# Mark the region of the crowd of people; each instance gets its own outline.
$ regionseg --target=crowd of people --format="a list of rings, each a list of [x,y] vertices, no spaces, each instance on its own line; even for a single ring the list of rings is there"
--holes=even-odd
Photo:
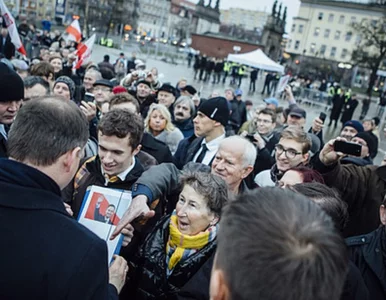
[[[377,118],[352,119],[354,114],[344,114],[339,135],[325,142],[323,131],[328,122],[339,120],[332,112],[330,120],[320,116],[314,119],[310,128],[306,127],[307,112],[297,102],[290,86],[285,87],[284,93],[288,106],[280,107],[277,98],[266,98],[264,106],[253,109],[252,103],[244,101],[241,89],[226,88],[204,99],[191,82],[183,78],[173,83],[158,77],[158,70],[138,59],[134,52],[128,59],[123,52],[113,64],[107,54],[102,62],[89,62],[77,70],[73,69],[74,57],[69,46],[58,42],[58,47],[41,48],[38,55],[20,68],[21,61],[5,56],[0,63],[0,230],[3,242],[0,261],[4,271],[0,276],[0,299],[184,299],[349,300],[380,300],[386,298],[386,208],[386,166],[372,164],[378,151]],[[91,186],[131,191],[132,201],[111,235],[111,239],[123,238],[121,250],[110,264],[107,260],[107,243],[77,222],[86,195]],[[361,150],[355,156],[335,149],[336,142],[348,142]],[[200,80],[210,80],[211,73],[194,68]],[[99,211],[101,221],[109,222],[108,212]],[[345,95],[343,89],[335,95]],[[344,106],[352,105],[344,100]]]

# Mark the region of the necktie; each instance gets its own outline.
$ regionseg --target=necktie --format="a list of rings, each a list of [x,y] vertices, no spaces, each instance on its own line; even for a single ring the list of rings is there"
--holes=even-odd
[[[201,149],[202,149],[200,154],[199,155],[196,160],[197,163],[202,163],[203,160],[205,156],[208,149],[206,145],[207,144],[202,144]]]
[[[108,182],[110,183],[114,183],[120,181],[120,178],[117,176],[110,176],[112,177],[107,176]]]

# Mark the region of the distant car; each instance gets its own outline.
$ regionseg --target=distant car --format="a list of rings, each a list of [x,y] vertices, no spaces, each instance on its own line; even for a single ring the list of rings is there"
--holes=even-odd
[[[199,51],[192,48],[193,47],[184,48],[186,47],[181,47],[177,50],[180,52],[186,53],[187,54],[191,53],[191,54],[195,55],[199,53]]]

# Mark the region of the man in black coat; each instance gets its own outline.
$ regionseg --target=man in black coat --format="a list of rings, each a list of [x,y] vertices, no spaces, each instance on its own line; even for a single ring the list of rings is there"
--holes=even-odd
[[[74,175],[81,156],[82,150],[88,138],[88,123],[75,103],[56,98],[47,98],[28,102],[19,113],[9,134],[9,154],[12,160],[0,159],[0,213],[2,217],[0,223],[0,233],[5,247],[1,247],[0,263],[7,271],[0,274],[0,299],[118,299],[118,293],[122,287],[127,270],[127,263],[121,258],[116,258],[110,270],[110,286],[108,268],[106,243],[71,217],[62,200],[60,189],[66,186]],[[34,245],[27,249],[25,245]]]
[[[5,58],[10,59],[15,56],[15,47],[11,41],[11,39],[8,33],[8,29],[7,28],[3,28],[1,29],[0,42],[0,53],[2,53],[3,54]]]
[[[24,97],[24,85],[23,81],[19,75],[8,67],[5,63],[0,63],[0,157],[7,157],[7,139],[8,131],[9,127],[13,122],[20,108],[22,101]]]
[[[329,126],[331,126],[332,122],[335,121],[335,127],[337,127],[337,123],[341,114],[345,101],[345,92],[343,89],[339,89],[338,92],[340,93],[336,93],[333,98],[332,100],[333,104],[330,116],[330,121],[328,125]]]
[[[386,234],[386,200],[384,199],[380,208],[380,218],[382,225],[381,227],[365,235],[357,236],[349,238],[346,240],[349,250],[350,258],[359,269],[367,287],[370,295],[369,299],[374,300],[381,300],[386,299]]]
[[[353,115],[355,111],[355,110],[359,103],[357,99],[357,95],[355,94],[353,94],[351,98],[348,99],[347,103],[344,104],[343,111],[341,119],[342,124],[343,124],[348,121],[353,119]]]

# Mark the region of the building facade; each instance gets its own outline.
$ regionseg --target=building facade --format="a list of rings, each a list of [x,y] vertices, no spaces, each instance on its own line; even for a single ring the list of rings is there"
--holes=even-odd
[[[138,3],[140,4],[138,11],[139,16],[138,19],[138,33],[142,34],[146,33],[147,36],[156,37],[166,37],[168,33],[168,20],[171,7],[171,0],[142,0]]]
[[[261,11],[256,11],[238,8],[231,8],[227,10],[221,10],[220,20],[221,24],[232,25],[237,25],[242,26],[246,30],[262,31],[269,17],[269,13]]]
[[[301,0],[301,4],[298,16],[294,18],[286,49],[288,53],[301,55],[334,61],[347,64],[351,62],[351,55],[353,51],[361,43],[361,36],[355,33],[351,25],[354,23],[364,21],[377,22],[383,15],[385,11],[385,7],[382,8],[381,5],[377,5],[378,0],[360,1],[334,1],[320,0],[316,1],[310,0]]]

